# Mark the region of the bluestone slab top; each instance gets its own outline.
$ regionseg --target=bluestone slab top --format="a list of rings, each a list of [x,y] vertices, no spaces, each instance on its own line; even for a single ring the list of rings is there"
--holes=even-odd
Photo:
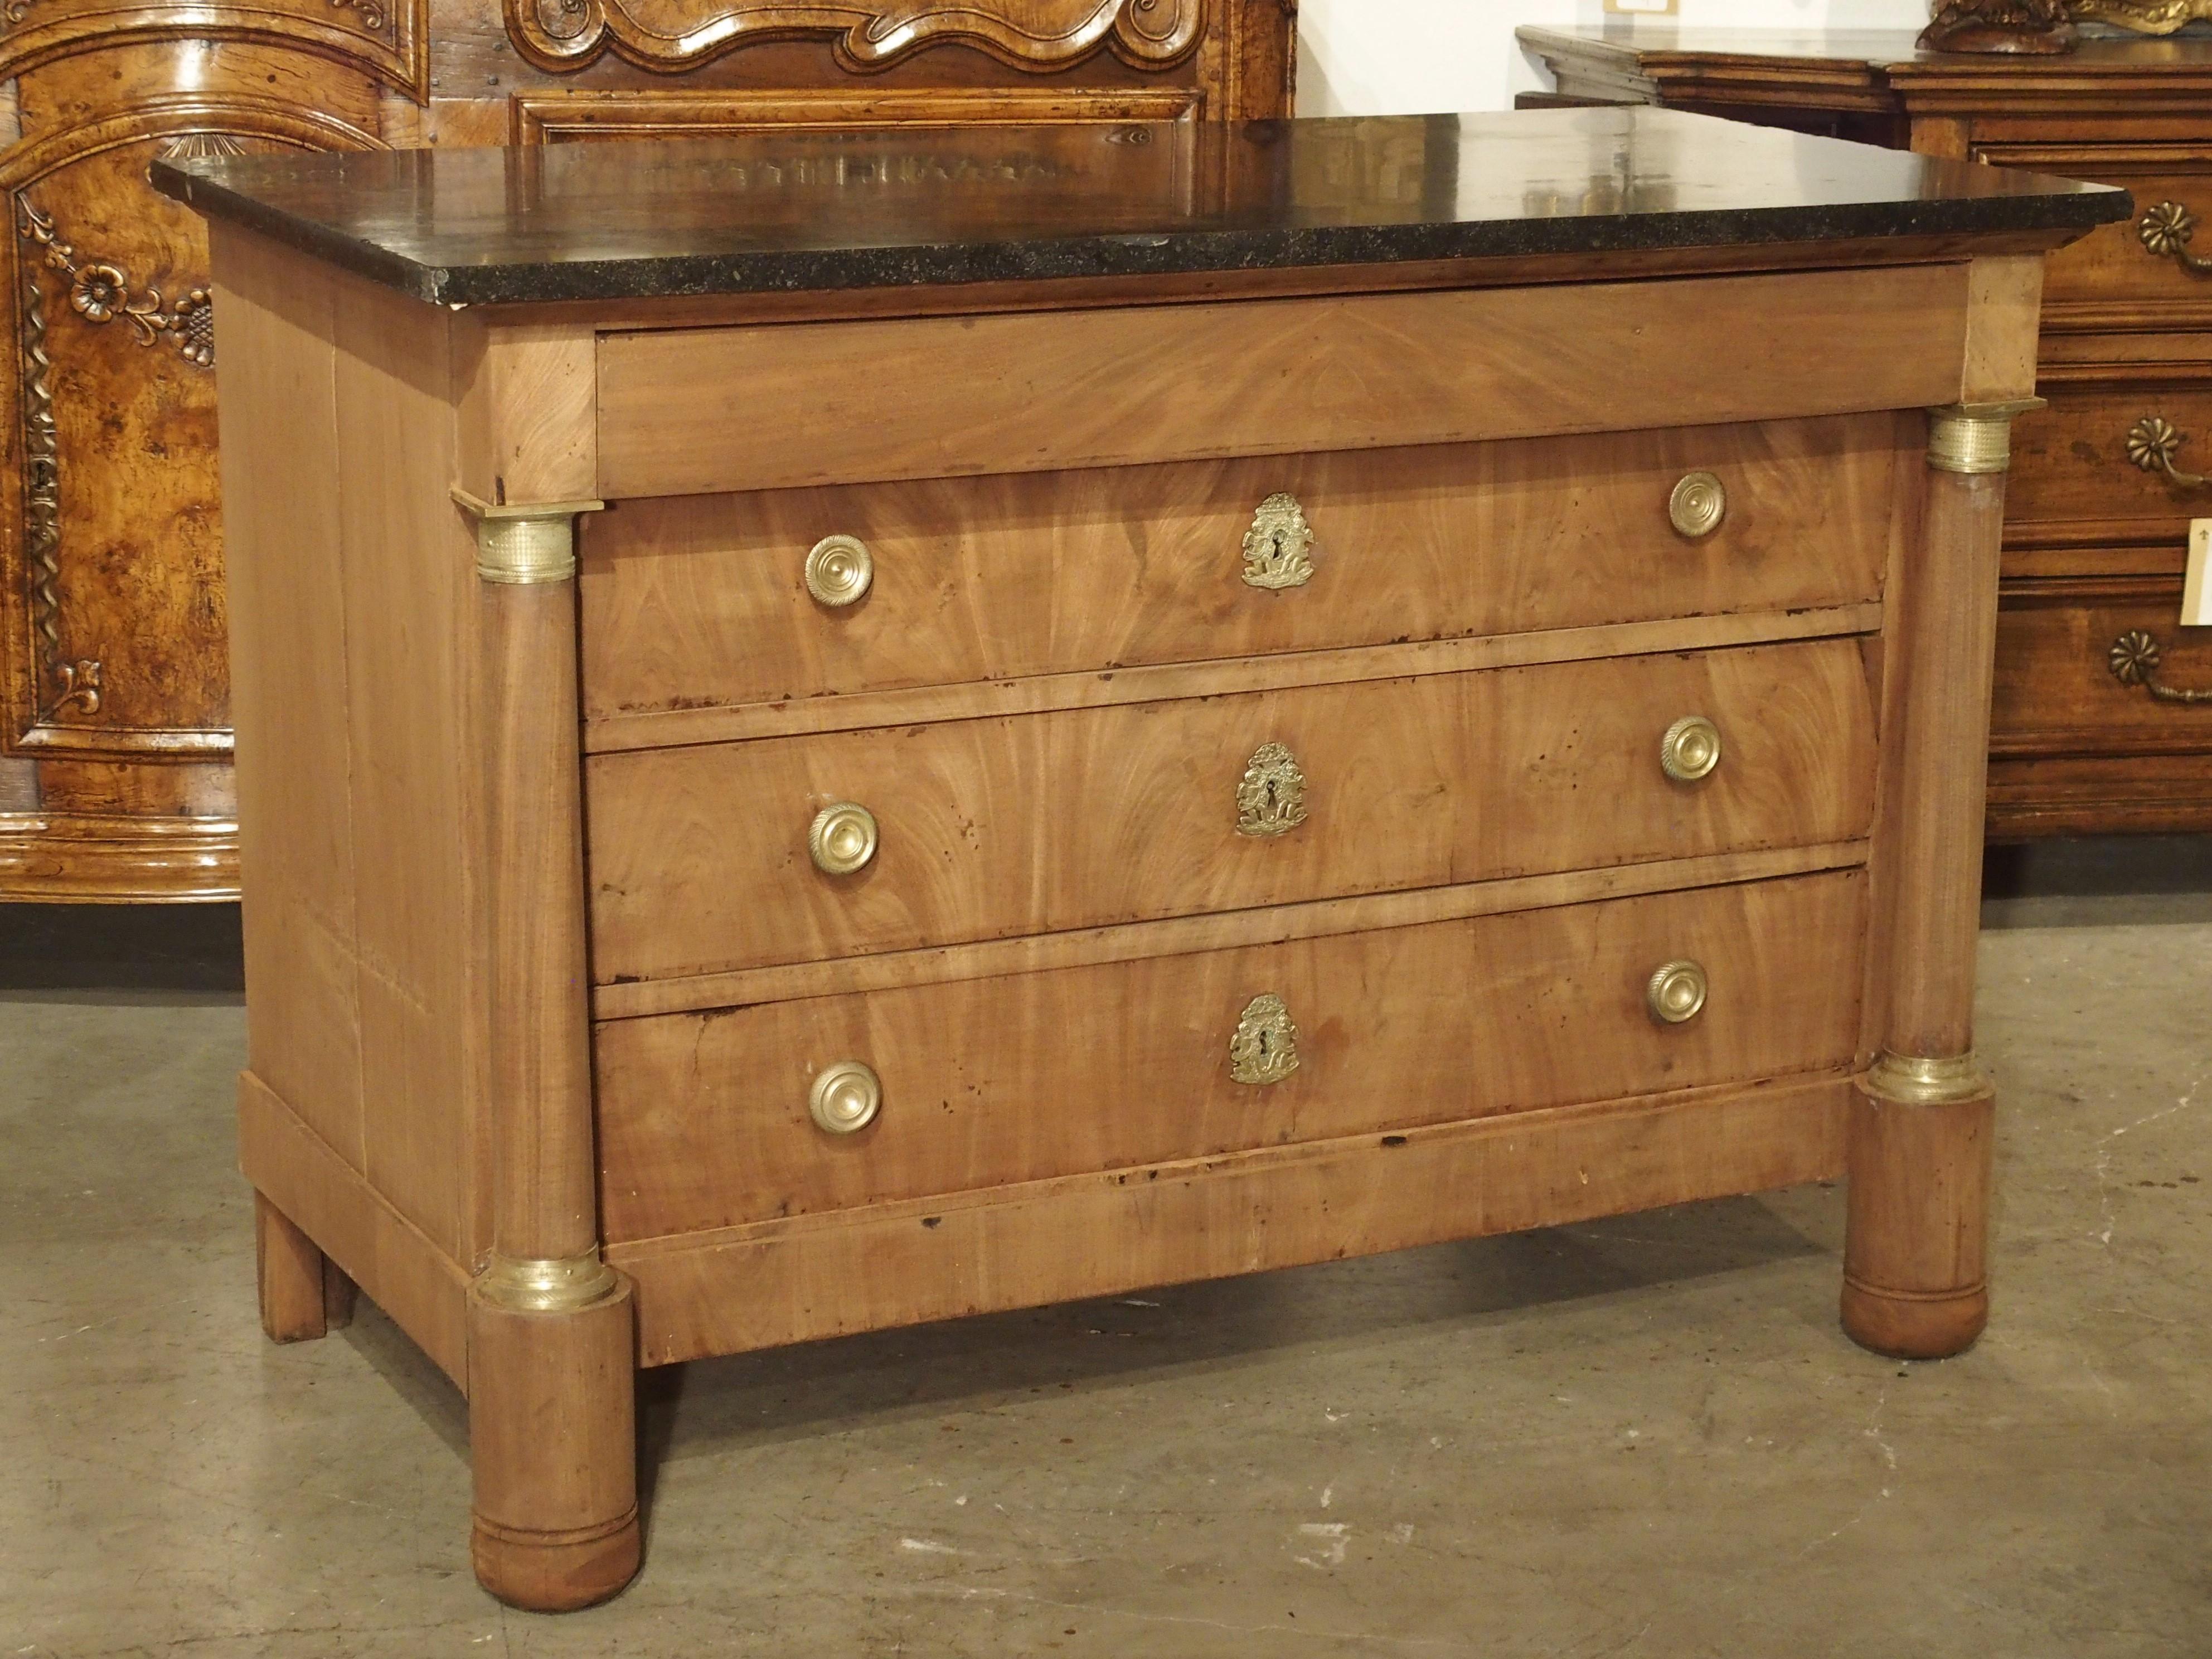
[[[1902,236],[2082,233],[2133,211],[2126,192],[2004,168],[1960,163],[1649,107],[1613,107],[1222,125],[1170,123],[849,131],[504,149],[252,155],[153,163],[154,185],[212,219],[234,223],[428,301],[459,306],[1198,272],[1784,244]]]

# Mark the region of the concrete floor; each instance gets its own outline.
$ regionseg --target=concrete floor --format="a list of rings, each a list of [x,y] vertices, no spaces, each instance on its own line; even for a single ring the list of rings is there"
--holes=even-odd
[[[452,1389],[374,1309],[320,1344],[265,1346],[254,1318],[249,1196],[232,1166],[231,1080],[243,1052],[232,917],[119,921],[0,909],[0,1656],[1506,1656],[2069,1659],[2211,1654],[2212,1346],[2203,1291],[2212,1255],[2211,842],[1997,860],[1984,944],[1983,1050],[2003,1091],[1995,1322],[1974,1352],[1948,1364],[1899,1365],[1856,1350],[1835,1328],[1843,1194],[1824,1188],[681,1368],[647,1379],[651,1530],[645,1574],[612,1605],[557,1619],[501,1610],[469,1575],[465,1413]]]

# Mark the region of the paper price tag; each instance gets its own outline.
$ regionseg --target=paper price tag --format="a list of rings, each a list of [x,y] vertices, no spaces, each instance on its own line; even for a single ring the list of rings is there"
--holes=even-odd
[[[2212,566],[2212,519],[2197,519],[2191,522],[2180,623],[2182,626],[2212,627],[2212,572],[2207,569]]]

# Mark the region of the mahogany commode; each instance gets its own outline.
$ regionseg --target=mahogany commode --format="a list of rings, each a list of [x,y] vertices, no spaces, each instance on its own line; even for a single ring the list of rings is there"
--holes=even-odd
[[[1511,116],[878,136],[163,166],[155,181],[212,219],[246,874],[250,1068],[241,1081],[243,1166],[257,1189],[264,1322],[278,1340],[320,1334],[357,1282],[470,1395],[478,1577],[522,1606],[578,1606],[618,1589],[638,1564],[632,1380],[636,1366],[1850,1175],[1844,1325],[1885,1353],[1954,1352],[1982,1328],[1992,1100],[1970,1041],[1982,784],[2008,422],[2031,396],[2043,253],[2129,210],[2124,194],[1645,110]]]

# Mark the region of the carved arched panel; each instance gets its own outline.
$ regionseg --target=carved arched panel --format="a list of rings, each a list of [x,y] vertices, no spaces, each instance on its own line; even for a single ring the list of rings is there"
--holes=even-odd
[[[162,150],[208,154],[259,148],[360,148],[376,141],[344,123],[270,100],[176,94],[16,148],[0,166],[9,216],[9,283],[15,352],[0,397],[14,477],[0,514],[9,564],[7,665],[8,747],[19,750],[118,756],[224,751],[230,746],[213,369],[216,347],[203,222],[144,187],[146,163]]]

